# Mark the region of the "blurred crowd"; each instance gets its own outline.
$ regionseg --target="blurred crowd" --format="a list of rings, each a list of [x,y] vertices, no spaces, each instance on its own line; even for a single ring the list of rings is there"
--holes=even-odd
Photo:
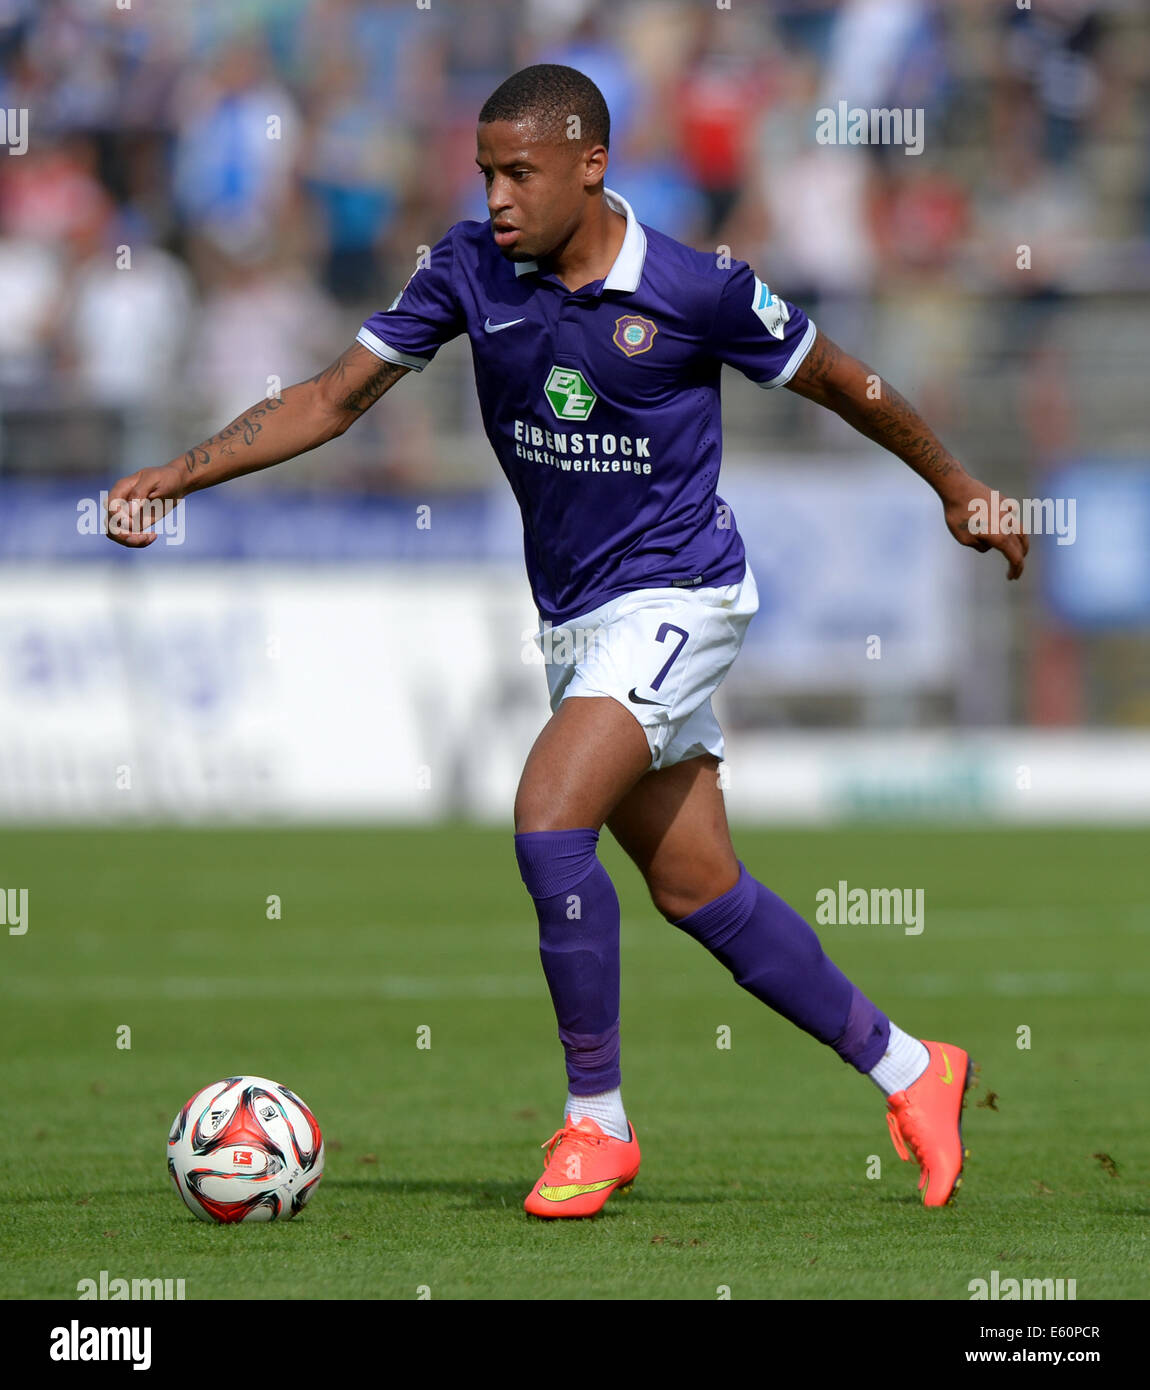
[[[28,111],[27,148],[0,152],[0,412],[81,403],[145,413],[167,399],[193,405],[219,426],[269,389],[308,376],[351,341],[363,316],[391,300],[418,253],[458,218],[487,216],[474,163],[474,119],[483,99],[514,69],[536,60],[568,63],[589,74],[605,94],[613,119],[609,183],[630,200],[641,219],[699,247],[729,245],[849,342],[864,338],[875,305],[901,295],[912,300],[930,333],[932,305],[1002,295],[1019,303],[993,350],[1040,354],[1046,317],[1066,295],[1144,290],[1150,238],[1150,19],[1141,0],[867,0],[738,0],[726,8],[707,0],[109,0],[0,0],[0,113]],[[924,150],[818,144],[815,111],[847,106],[923,109]],[[913,387],[917,348],[911,331],[902,350]],[[387,484],[387,430],[381,436],[380,481]],[[1034,248],[1029,269],[1018,267],[1019,244]]]

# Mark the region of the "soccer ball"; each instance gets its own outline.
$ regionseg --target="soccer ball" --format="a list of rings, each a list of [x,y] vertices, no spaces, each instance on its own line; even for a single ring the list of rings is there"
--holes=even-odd
[[[201,1221],[218,1223],[259,1222],[291,1218],[306,1205],[323,1176],[325,1155],[321,1132],[313,1114],[298,1096],[279,1083],[257,1076],[228,1076],[201,1089],[180,1109],[168,1136],[168,1170],[182,1200]]]

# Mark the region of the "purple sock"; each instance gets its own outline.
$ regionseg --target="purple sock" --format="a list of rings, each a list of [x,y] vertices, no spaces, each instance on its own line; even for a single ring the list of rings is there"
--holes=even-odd
[[[573,830],[532,832],[515,835],[516,855],[523,880],[536,905],[540,931],[540,955],[559,1026],[559,1037],[565,1051],[569,1089],[572,1095],[593,1095],[618,1088],[621,1083],[619,1026],[620,1016],[620,912],[614,885],[595,855],[599,832],[588,827]]]
[[[842,973],[824,953],[817,934],[785,901],[751,877],[740,861],[740,877],[734,888],[675,924],[706,947],[732,972],[737,983],[777,1012],[835,1050],[846,1061],[865,1074],[877,1064],[887,1047],[890,1022]]]

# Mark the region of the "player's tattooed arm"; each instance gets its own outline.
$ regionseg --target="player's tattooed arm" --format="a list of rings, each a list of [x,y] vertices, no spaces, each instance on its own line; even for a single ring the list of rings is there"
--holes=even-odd
[[[270,397],[257,406],[253,406],[243,415],[204,442],[187,451],[183,457],[184,468],[189,478],[198,471],[203,471],[213,460],[223,457],[238,457],[240,449],[253,447],[257,436],[263,431],[263,420],[269,414],[281,408],[284,403],[282,397]]]
[[[337,411],[348,417],[347,424],[368,409],[397,381],[408,372],[409,368],[381,359],[357,342],[328,367],[309,380],[319,386],[326,392]]]
[[[183,467],[189,491],[198,490],[230,478],[282,462],[319,446],[342,433],[410,369],[381,359],[357,342],[317,375],[255,405],[216,434],[184,453]]]
[[[811,348],[788,385],[791,390],[835,412],[851,426],[901,459],[934,488],[942,501],[948,528],[957,541],[982,551],[999,548],[1009,561],[1008,579],[1020,577],[1029,545],[1025,535],[1000,531],[998,517],[982,532],[971,524],[976,517],[991,517],[989,488],[971,476],[943,445],[911,403],[863,362],[846,353],[822,333],[817,333]]]
[[[940,491],[944,480],[964,472],[957,460],[947,451],[909,401],[861,361],[842,351],[834,342],[819,332],[807,355],[789,384],[792,390],[836,412],[861,433],[894,453]]]
[[[173,505],[185,495],[285,461],[313,449],[341,434],[410,369],[381,359],[356,342],[324,371],[254,405],[232,422],[163,467],[146,469],[118,481],[109,492],[109,537],[131,547],[152,543],[156,508],[146,505],[160,501]]]

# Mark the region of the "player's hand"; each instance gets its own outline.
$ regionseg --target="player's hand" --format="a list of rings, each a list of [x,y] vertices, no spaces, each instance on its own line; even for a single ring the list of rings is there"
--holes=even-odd
[[[1018,527],[1019,512],[1016,505],[1012,507],[1009,499],[997,495],[976,479],[966,476],[946,492],[944,496],[944,513],[948,529],[959,543],[984,553],[992,549],[1000,551],[1008,561],[1007,580],[1016,580],[1022,575],[1029,548],[1028,538]]]
[[[120,479],[108,493],[108,538],[120,544],[132,548],[140,548],[152,544],[159,535],[152,527],[176,506],[186,492],[178,468],[170,464],[161,467],[144,469]]]

